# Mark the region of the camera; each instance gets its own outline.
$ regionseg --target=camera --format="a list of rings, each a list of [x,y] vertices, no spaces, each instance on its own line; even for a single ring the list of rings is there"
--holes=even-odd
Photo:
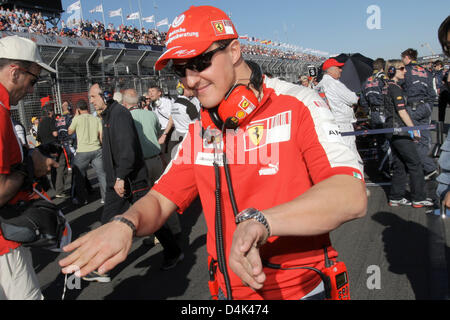
[[[142,109],[147,105],[146,103],[146,99],[148,99],[144,96],[140,96],[139,99],[138,104],[140,109]]]

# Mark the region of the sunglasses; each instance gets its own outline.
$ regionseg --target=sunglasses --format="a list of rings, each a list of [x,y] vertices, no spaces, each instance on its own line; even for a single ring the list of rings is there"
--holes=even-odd
[[[227,48],[231,41],[227,42],[220,45],[220,46],[210,51],[188,60],[185,64],[172,64],[172,68],[175,74],[181,78],[186,77],[186,69],[192,70],[194,71],[201,72],[211,66],[211,60],[215,53],[223,50]]]
[[[405,67],[399,67],[398,70],[403,71],[405,70]]]
[[[39,76],[21,67],[17,65],[13,65],[11,66],[16,66],[19,70],[34,77],[34,79],[30,81],[30,84],[33,86],[38,82],[40,78],[39,77]]]

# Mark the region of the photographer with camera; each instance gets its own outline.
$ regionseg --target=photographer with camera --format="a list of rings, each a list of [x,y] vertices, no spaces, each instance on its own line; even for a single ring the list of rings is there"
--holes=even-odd
[[[59,165],[52,159],[46,157],[37,149],[28,150],[19,144],[11,121],[11,106],[15,105],[27,94],[31,94],[38,79],[42,68],[52,73],[57,71],[42,62],[37,45],[30,40],[16,36],[9,36],[0,40],[0,210],[0,222],[3,222],[10,209],[7,205],[15,205],[28,202],[34,197],[34,193],[30,190],[30,185],[33,178],[45,176],[51,170]],[[34,272],[30,251],[19,243],[5,239],[3,229],[0,229],[0,300],[9,299],[17,300],[32,299],[43,299],[35,271]]]
[[[138,103],[137,107],[138,109],[142,109],[144,110],[148,108],[146,108],[147,106],[147,99],[149,99],[145,96],[140,96],[138,99]]]

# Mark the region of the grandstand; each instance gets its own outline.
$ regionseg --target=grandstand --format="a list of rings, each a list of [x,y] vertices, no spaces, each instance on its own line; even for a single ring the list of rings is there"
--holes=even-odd
[[[443,54],[436,54],[434,55],[425,56],[421,57],[418,57],[418,62],[421,64],[432,62],[439,60],[444,62],[450,60]]]

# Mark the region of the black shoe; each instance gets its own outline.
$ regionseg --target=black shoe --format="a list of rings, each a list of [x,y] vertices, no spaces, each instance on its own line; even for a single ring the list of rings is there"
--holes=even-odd
[[[72,198],[72,204],[76,206],[83,206],[88,204],[88,201],[86,200],[83,201],[76,198]]]
[[[152,247],[156,245],[156,238],[153,234],[143,240],[143,244],[149,247]]]
[[[167,258],[165,257],[162,265],[161,266],[161,270],[166,271],[172,269],[180,262],[184,259],[184,254],[182,251],[179,255],[173,258]]]

